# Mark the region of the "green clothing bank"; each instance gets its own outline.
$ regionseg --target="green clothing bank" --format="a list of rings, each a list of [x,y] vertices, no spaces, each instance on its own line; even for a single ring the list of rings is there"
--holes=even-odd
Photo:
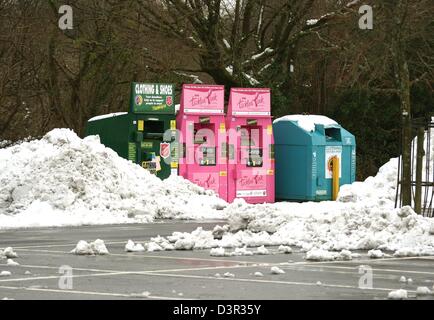
[[[101,143],[117,152],[119,156],[129,160],[141,166],[162,179],[168,178],[172,174],[177,175],[178,159],[176,144],[170,144],[175,141],[176,129],[174,94],[174,84],[157,84],[131,83],[130,111],[97,116],[88,120],[86,128],[86,135],[99,135]]]

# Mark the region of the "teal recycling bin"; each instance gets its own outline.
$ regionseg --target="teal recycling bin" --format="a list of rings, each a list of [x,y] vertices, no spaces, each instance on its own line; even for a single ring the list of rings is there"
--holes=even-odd
[[[333,120],[325,116],[307,115],[290,115],[274,120],[273,127],[275,142],[275,175],[276,199],[295,201],[315,201],[332,200],[332,180],[333,176],[332,161],[334,157],[339,157],[339,186],[350,184],[355,181],[356,165],[356,148],[355,137]]]

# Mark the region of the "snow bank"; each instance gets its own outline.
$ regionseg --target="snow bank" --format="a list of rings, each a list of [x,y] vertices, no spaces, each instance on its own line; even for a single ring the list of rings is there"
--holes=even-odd
[[[12,259],[7,259],[7,265],[10,266],[19,266],[20,264]]]
[[[271,267],[271,270],[270,270],[272,274],[284,274],[285,272],[285,271],[276,266]]]
[[[318,249],[312,249],[306,253],[305,259],[307,260],[314,261],[323,261],[344,260],[352,260],[353,257],[351,251],[347,250],[343,250],[340,252],[331,252],[326,250]]]
[[[396,290],[389,292],[388,297],[389,299],[398,300],[407,299],[408,297],[408,295],[407,290],[401,289],[397,290]]]
[[[306,23],[309,27],[310,26],[317,24],[318,20],[319,19],[310,19],[306,21]]]
[[[139,243],[135,243],[131,240],[128,240],[128,241],[125,247],[125,251],[128,252],[140,252],[145,251],[145,249],[143,245]]]
[[[307,253],[306,258],[317,260],[349,259],[356,257],[349,250],[372,250],[370,256],[377,257],[385,252],[390,252],[395,256],[413,256],[434,255],[434,219],[418,216],[409,206],[394,210],[394,200],[396,192],[397,159],[392,159],[380,169],[377,175],[341,188],[338,201],[263,204],[253,205],[239,199],[229,205],[208,191],[180,177],[174,177],[162,181],[137,165],[119,157],[114,151],[103,146],[95,136],[80,139],[72,131],[65,129],[56,129],[47,134],[44,138],[0,150],[0,228],[150,222],[157,218],[228,218],[228,224],[211,230],[199,228],[191,233],[174,232],[170,237],[156,237],[143,246],[146,251],[207,249],[218,248],[245,248],[233,251],[233,254],[257,254],[269,252],[264,246],[294,246]],[[255,251],[248,251],[249,247],[262,247]],[[215,255],[222,253],[220,249],[212,251]],[[430,154],[434,157],[434,144]]]
[[[0,140],[0,148],[2,148],[12,143],[11,141],[7,140]]]
[[[433,293],[428,287],[424,286],[420,287],[417,287],[416,294],[417,295],[419,296],[432,295]]]
[[[119,157],[115,152],[101,144],[97,136],[92,136],[81,139],[70,129],[56,129],[46,134],[42,139],[24,143],[5,149],[0,149],[0,228],[11,228],[45,226],[69,226],[76,225],[150,222],[155,218],[222,218],[222,209],[227,204],[212,193],[180,177],[173,177],[162,181],[139,166]]]
[[[81,240],[79,241],[76,246],[70,253],[78,255],[106,255],[110,253],[107,249],[103,240],[98,239],[93,242],[89,243],[85,242],[87,241]]]
[[[369,256],[373,258],[386,257],[390,255],[382,251],[389,251],[395,256],[413,256],[434,255],[434,237],[432,232],[433,218],[427,218],[416,214],[410,207],[394,209],[394,201],[396,190],[397,159],[392,159],[383,166],[375,177],[369,177],[363,182],[358,182],[342,187],[338,200],[321,202],[260,204],[256,205],[248,204],[243,200],[237,200],[223,209],[228,219],[228,226],[218,226],[212,231],[199,229],[191,233],[175,233],[166,239],[170,243],[175,243],[175,248],[190,249],[251,247],[270,246],[295,246],[307,253],[306,258],[310,260],[347,260],[358,257],[358,254],[353,254],[348,250],[371,250]]]
[[[4,249],[0,249],[0,258],[17,258],[18,256],[18,255],[14,250],[12,247],[8,247]]]

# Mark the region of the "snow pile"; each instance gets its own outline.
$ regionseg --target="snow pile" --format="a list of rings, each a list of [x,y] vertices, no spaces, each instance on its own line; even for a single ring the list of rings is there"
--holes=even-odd
[[[213,231],[197,230],[191,233],[175,233],[166,239],[175,243],[175,248],[189,249],[253,247],[270,246],[295,246],[307,253],[306,258],[314,261],[335,260],[347,260],[361,256],[347,250],[371,250],[369,256],[373,258],[388,257],[383,251],[390,251],[395,256],[413,256],[434,255],[434,236],[432,231],[434,219],[419,216],[409,207],[394,209],[394,200],[396,192],[397,157],[383,166],[375,177],[369,177],[363,182],[357,182],[342,187],[338,200],[321,202],[260,204],[256,205],[248,204],[243,199],[237,199],[223,210],[228,218],[228,225],[216,227]]]
[[[0,140],[0,149],[5,147],[6,146],[11,144],[12,142],[8,140]]]
[[[245,247],[234,248],[236,249],[233,252],[229,253],[229,256],[251,256],[255,254],[260,254],[259,251],[254,252],[247,249],[246,245]],[[265,250],[267,250],[266,248]]]
[[[16,253],[12,247],[6,247],[8,248],[0,249],[0,259],[8,259],[17,258],[18,256],[18,254]]]
[[[108,251],[103,240],[98,239],[93,242],[89,243],[83,240],[79,241],[76,246],[70,253],[78,255],[106,255],[110,253]]]
[[[223,277],[230,278],[234,278],[235,276],[233,273],[227,272],[223,274]]]
[[[0,228],[30,227],[37,226],[53,226],[150,222],[155,218],[222,218],[222,208],[226,207],[226,203],[212,193],[180,177],[171,177],[163,182],[139,166],[119,157],[115,152],[101,144],[97,136],[92,136],[81,139],[70,129],[55,129],[45,135],[42,139],[24,143],[0,150]]]
[[[11,276],[11,272],[9,271],[1,271],[0,273],[0,277],[4,277]]]
[[[318,19],[310,19],[306,21],[306,24],[309,26],[316,25],[318,21]]]
[[[265,254],[261,252],[265,249],[268,253],[268,251],[264,246],[262,250],[252,251],[248,250],[247,247],[239,247],[235,248],[235,250],[231,252],[227,252],[224,248],[220,247],[218,248],[212,248],[210,251],[210,256],[223,257],[244,256],[251,256],[257,254]]]
[[[56,129],[47,134],[44,138],[0,150],[0,228],[17,227],[149,222],[156,218],[219,218],[228,217],[228,224],[211,230],[199,228],[191,233],[174,232],[170,237],[156,237],[142,247],[147,251],[208,249],[219,248],[211,252],[215,255],[244,255],[269,253],[265,246],[297,246],[311,260],[348,260],[355,257],[349,250],[371,250],[369,256],[374,258],[385,257],[383,251],[389,251],[396,257],[434,255],[434,219],[419,216],[409,206],[394,210],[394,200],[396,192],[397,159],[392,159],[380,169],[377,175],[341,188],[338,201],[262,204],[252,205],[239,198],[229,205],[208,191],[177,176],[162,181],[137,165],[119,157],[114,151],[103,146],[95,136],[80,139],[69,129]],[[311,130],[315,123],[334,125],[333,120],[308,116],[288,116],[275,121],[296,120],[307,130]],[[82,243],[77,252],[89,252],[89,244]],[[238,248],[230,254],[221,249]],[[251,247],[261,248],[255,251],[246,250]],[[434,157],[434,144],[430,153]]]
[[[226,255],[225,249],[220,247],[218,248],[212,248],[210,251],[210,256],[222,257]]]
[[[368,257],[374,259],[383,258],[388,256],[388,255],[384,253],[380,250],[371,250],[369,251],[368,252]]]
[[[262,240],[259,245],[293,245],[302,248],[302,252],[314,249],[320,249],[328,251],[355,250],[362,249],[369,250],[373,249],[393,251],[396,256],[427,255],[434,255],[434,237],[430,232],[434,219],[419,216],[409,206],[394,210],[394,200],[396,189],[397,159],[393,159],[383,166],[375,177],[370,177],[363,182],[357,182],[351,185],[343,186],[337,202],[278,203],[274,204],[252,205],[247,204],[243,201],[237,201],[227,207],[229,222],[229,230],[236,233],[231,236],[236,239]],[[222,239],[228,238],[227,234],[223,235]]]
[[[417,287],[416,294],[419,296],[432,295],[433,293],[428,287],[424,286],[422,287]]]
[[[285,271],[276,266],[272,266],[274,267],[271,267],[271,273],[274,274],[284,274],[285,272]]]
[[[10,266],[19,266],[20,264],[12,259],[7,259],[7,265]]]
[[[18,258],[18,254],[14,251],[12,247],[8,247],[3,250],[0,250],[0,256],[3,256],[7,258]]]
[[[289,246],[280,245],[278,248],[278,251],[281,253],[289,254],[292,253],[292,248]]]
[[[408,297],[408,295],[407,290],[401,289],[397,290],[396,290],[389,292],[388,297],[389,299],[398,300],[407,299]]]
[[[145,251],[145,249],[143,245],[139,243],[135,243],[131,240],[128,240],[128,241],[125,247],[125,251],[128,252],[140,252]]]
[[[312,249],[306,253],[305,259],[311,261],[323,261],[344,260],[352,260],[353,256],[353,254],[348,250],[343,250],[340,252],[331,252],[326,250],[320,249]]]

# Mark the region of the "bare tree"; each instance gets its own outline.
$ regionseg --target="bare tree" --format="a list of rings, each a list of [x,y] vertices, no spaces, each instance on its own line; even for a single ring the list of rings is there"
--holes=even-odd
[[[283,86],[288,85],[293,57],[300,40],[310,35],[314,35],[320,30],[335,21],[349,15],[357,5],[359,1],[347,1],[340,5],[334,4],[314,20],[310,15],[320,2],[313,0],[304,1],[262,0],[236,0],[232,1],[210,0],[167,0],[159,1],[137,0],[140,5],[141,22],[155,32],[163,33],[167,36],[181,39],[190,46],[197,59],[197,68],[183,70],[189,72],[204,72],[212,76],[215,82],[231,86],[250,85],[255,85],[272,81]]]

